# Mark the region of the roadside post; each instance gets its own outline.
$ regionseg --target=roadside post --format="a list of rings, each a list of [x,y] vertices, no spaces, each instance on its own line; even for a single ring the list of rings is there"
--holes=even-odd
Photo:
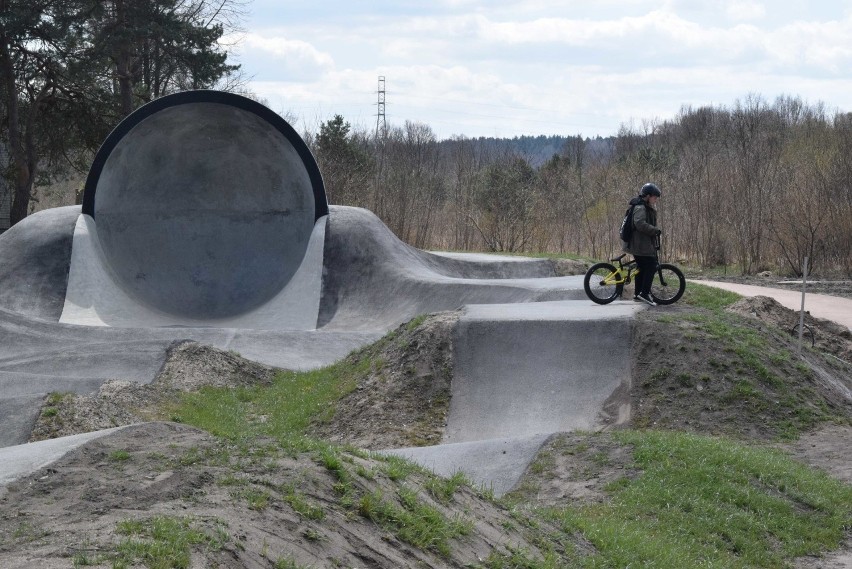
[[[802,290],[800,314],[799,318],[798,337],[798,355],[801,356],[804,325],[804,313],[806,289],[808,265],[808,257],[805,257],[803,262],[802,281]]]

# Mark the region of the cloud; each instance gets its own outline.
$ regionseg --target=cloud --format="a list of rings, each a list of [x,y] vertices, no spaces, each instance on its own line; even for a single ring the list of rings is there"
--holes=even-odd
[[[850,64],[852,64],[852,18],[840,21],[820,22],[796,22],[780,28],[766,37],[766,49],[775,56],[780,65],[802,69],[819,70],[838,75],[846,75]]]
[[[750,21],[762,19],[766,14],[766,9],[763,3],[759,2],[743,1],[737,1],[727,2],[725,9],[726,16],[731,20],[739,22],[744,21]]]
[[[583,133],[587,135],[614,133],[623,120],[673,117],[683,105],[728,105],[750,93],[762,94],[771,100],[780,94],[797,95],[841,106],[850,99],[846,74],[852,62],[852,18],[842,10],[812,11],[802,3],[777,5],[751,0],[711,0],[699,4],[684,0],[607,0],[568,7],[554,0],[532,0],[522,5],[504,0],[438,0],[428,8],[420,4],[415,11],[370,9],[357,4],[341,5],[335,21],[292,21],[276,29],[257,29],[243,41],[244,58],[265,71],[252,86],[278,108],[312,114],[305,120],[326,120],[338,112],[354,124],[376,125],[376,76],[386,75],[388,120],[398,125],[408,119],[432,125],[440,136],[463,134]]]
[[[279,69],[287,72],[292,78],[313,76],[334,68],[334,60],[331,55],[319,50],[309,43],[298,39],[289,39],[285,37],[274,35],[266,35],[259,33],[247,33],[236,40],[236,51],[244,57],[250,54],[256,59],[265,58]]]

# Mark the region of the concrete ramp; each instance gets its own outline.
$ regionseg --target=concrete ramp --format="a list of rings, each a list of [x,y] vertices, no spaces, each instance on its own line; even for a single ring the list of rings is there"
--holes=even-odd
[[[587,300],[508,305],[469,305],[457,325],[454,337],[456,365],[452,388],[451,402],[444,442],[454,443],[597,428],[601,426],[600,415],[606,401],[621,384],[630,381],[630,352],[632,316],[640,307],[632,302],[599,306]]]
[[[29,216],[0,235],[0,309],[5,309],[28,317],[56,322],[60,317],[64,303],[72,246],[73,229],[81,210],[79,205],[46,210]]]
[[[372,212],[359,208],[331,206],[324,253],[325,264],[318,327],[352,330],[386,330],[421,314],[456,309],[470,303],[523,303],[546,300],[586,298],[582,286],[582,275],[557,277],[554,262],[546,259],[523,259],[488,258],[482,255],[438,255],[419,250],[402,242]]]
[[[618,401],[618,395],[629,390],[631,380],[630,359],[633,314],[644,307],[632,302],[617,302],[603,307],[586,300],[510,304],[468,305],[453,334],[455,365],[448,418],[442,445],[389,450],[384,452],[408,458],[440,475],[450,476],[461,470],[478,486],[490,489],[499,497],[513,488],[544,443],[555,433],[577,430],[597,430],[629,420],[629,405]]]
[[[83,445],[88,442],[108,435],[124,428],[123,426],[110,429],[75,435],[8,447],[0,448],[0,490],[9,483],[49,465],[63,457],[67,453]]]

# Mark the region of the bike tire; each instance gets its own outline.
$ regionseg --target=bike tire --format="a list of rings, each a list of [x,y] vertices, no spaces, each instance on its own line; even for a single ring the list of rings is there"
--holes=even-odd
[[[609,304],[621,295],[623,288],[623,284],[603,284],[602,281],[608,276],[617,271],[616,267],[608,263],[598,263],[591,266],[586,273],[583,282],[585,291],[588,297],[594,302],[600,304]]]
[[[673,265],[665,263],[659,265],[655,273],[650,292],[652,297],[657,304],[662,305],[667,305],[672,304],[681,298],[685,290],[686,283],[685,278],[681,270]]]
[[[808,324],[804,324],[802,336],[804,342],[810,342],[811,347],[815,347],[815,335],[812,327]],[[797,322],[791,329],[791,334],[797,339],[799,335],[799,325]]]

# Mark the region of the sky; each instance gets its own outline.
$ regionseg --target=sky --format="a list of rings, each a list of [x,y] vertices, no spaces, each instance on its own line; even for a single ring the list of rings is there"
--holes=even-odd
[[[407,120],[430,126],[439,140],[459,136],[513,137],[522,135],[613,136],[624,126],[642,131],[654,123],[675,118],[683,109],[707,106],[731,108],[755,94],[770,104],[779,96],[799,97],[808,104],[823,104],[830,113],[852,111],[852,0],[675,0],[661,1],[639,0],[428,0],[420,2],[405,0],[249,0],[242,32],[226,38],[249,83],[247,88],[301,131],[317,132],[319,125],[339,113],[355,127],[374,132],[377,124],[379,76],[384,76],[385,117],[389,126],[403,126]]]

